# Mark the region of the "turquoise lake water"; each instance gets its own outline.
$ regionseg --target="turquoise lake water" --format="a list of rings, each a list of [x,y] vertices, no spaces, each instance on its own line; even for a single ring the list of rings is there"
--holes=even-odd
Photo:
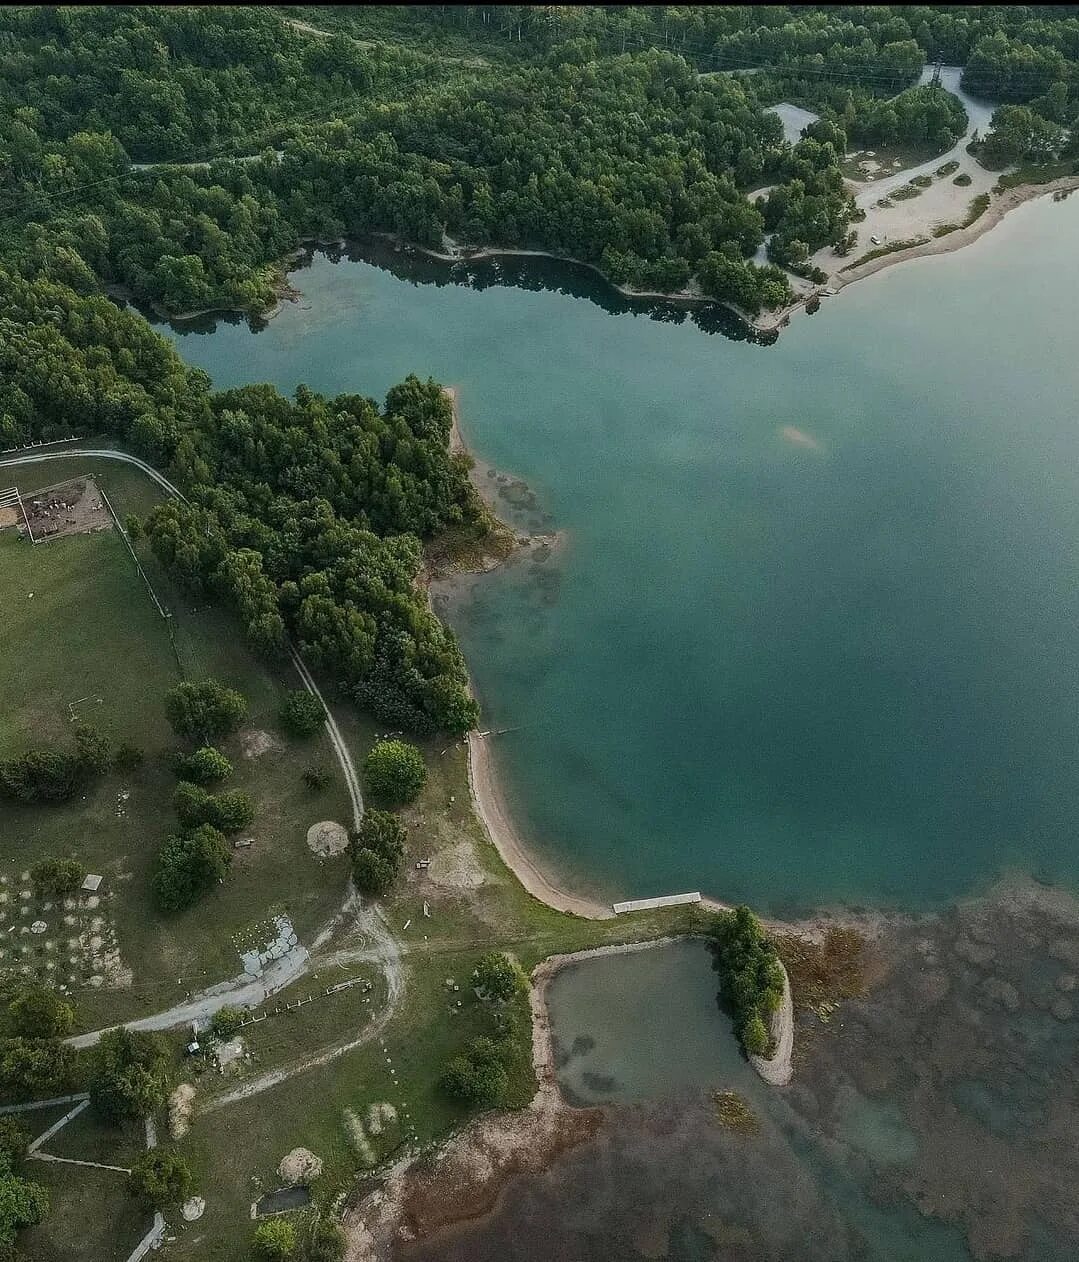
[[[968,249],[891,270],[846,291],[814,318],[798,318],[771,348],[729,339],[685,319],[652,319],[615,301],[598,281],[541,264],[487,264],[449,284],[446,269],[396,259],[396,270],[319,255],[293,278],[305,296],[256,334],[240,322],[176,336],[182,353],[224,386],[250,381],[379,395],[410,371],[460,386],[464,434],[479,456],[529,483],[549,524],[567,532],[567,546],[547,564],[517,563],[475,584],[450,609],[491,727],[519,729],[494,739],[509,801],[542,862],[580,889],[615,897],[698,889],[777,911],[839,903],[928,907],[985,884],[1006,868],[1073,884],[1079,876],[1079,704],[1079,200],[1029,203]]]

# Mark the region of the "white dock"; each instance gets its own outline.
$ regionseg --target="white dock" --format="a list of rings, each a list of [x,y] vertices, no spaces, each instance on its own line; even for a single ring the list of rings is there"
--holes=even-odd
[[[686,893],[618,902],[612,904],[615,914],[620,914],[690,904],[701,902],[702,896],[700,892]]]

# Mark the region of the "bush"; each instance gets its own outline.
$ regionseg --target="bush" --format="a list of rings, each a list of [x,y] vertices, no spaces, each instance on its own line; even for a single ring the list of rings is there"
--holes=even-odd
[[[963,187],[969,186],[972,182],[972,178],[967,172],[962,172],[953,179],[952,184]]]
[[[180,911],[191,905],[202,893],[224,877],[231,861],[231,851],[223,834],[212,825],[204,824],[193,831],[170,837],[159,852],[158,867],[153,880],[153,888],[158,905],[166,912]]]
[[[144,751],[138,746],[128,743],[121,743],[116,749],[113,755],[112,764],[115,769],[122,772],[131,772],[143,764],[145,756]]]
[[[327,1218],[316,1217],[312,1214],[305,1218],[301,1227],[301,1256],[305,1262],[340,1262],[344,1257],[347,1243],[343,1232],[339,1226]]]
[[[129,1177],[129,1192],[155,1208],[160,1209],[181,1203],[189,1198],[193,1183],[191,1172],[182,1158],[172,1153],[155,1148],[136,1162]]]
[[[85,774],[100,774],[106,771],[110,766],[112,754],[111,742],[99,729],[87,724],[81,724],[76,728],[75,735],[76,758],[80,767]]]
[[[234,790],[211,797],[209,805],[209,821],[222,832],[228,834],[235,833],[247,827],[252,823],[255,813],[254,806],[249,796],[242,791]]]
[[[237,729],[246,717],[247,705],[241,694],[224,686],[211,678],[200,682],[185,682],[170,690],[165,696],[165,708],[168,719],[173,728],[182,739],[205,746]]]
[[[452,1059],[439,1081],[440,1088],[452,1098],[471,1107],[493,1107],[503,1101],[508,1087],[508,1076],[501,1062],[502,1052],[498,1045],[485,1038],[476,1038],[470,1043],[464,1054]]]
[[[255,1256],[268,1262],[282,1262],[294,1256],[296,1245],[296,1235],[294,1227],[283,1218],[272,1218],[258,1225],[255,1231],[253,1244]]]
[[[74,1023],[74,1010],[59,994],[37,983],[28,983],[8,1005],[9,1020],[12,1031],[16,1036],[31,1039],[62,1039],[69,1035]]]
[[[523,990],[525,982],[524,974],[518,965],[503,952],[489,952],[482,956],[477,963],[475,973],[476,985],[488,998],[501,1001],[508,1001]]]
[[[193,829],[209,821],[211,795],[198,785],[187,781],[181,781],[174,790],[173,804],[183,829]]]
[[[295,737],[305,738],[313,736],[321,727],[327,715],[320,700],[313,694],[305,690],[290,691],[283,700],[279,714],[281,723],[285,730]]]
[[[414,801],[426,783],[427,772],[421,751],[413,745],[399,740],[385,740],[376,744],[365,759],[364,768],[366,785],[373,797],[388,805],[402,805]]]
[[[56,1040],[44,1039],[8,1038],[0,1042],[0,1090],[15,1096],[32,1097],[61,1094],[72,1086],[75,1077],[76,1053],[72,1047]]]
[[[225,1006],[217,1011],[211,1019],[211,1029],[218,1038],[225,1039],[230,1039],[240,1030],[244,1017],[243,1010],[232,1006]]]
[[[932,177],[925,175],[918,175],[911,178],[910,185],[924,189],[930,187],[932,183]]]
[[[321,791],[327,787],[331,779],[330,773],[323,768],[311,767],[304,770],[302,778],[307,788],[313,791]]]
[[[0,1159],[5,1157],[13,1164],[24,1158],[31,1138],[30,1131],[14,1116],[1,1116],[0,1121]]]
[[[10,1158],[0,1153],[0,1251],[14,1262],[20,1255],[13,1250],[17,1232],[40,1222],[48,1212],[49,1200],[46,1190],[39,1185],[12,1173]]]
[[[31,867],[30,874],[31,884],[36,895],[40,898],[67,898],[77,893],[86,874],[84,868],[76,861],[69,859],[51,859],[40,861]]]
[[[392,885],[400,870],[404,854],[405,829],[398,819],[389,812],[373,809],[366,812],[351,840],[353,860],[353,879],[358,889],[365,893],[376,896],[384,894]]]
[[[742,1044],[747,1052],[754,1055],[763,1056],[768,1053],[770,1042],[770,1036],[762,1018],[758,1013],[753,1013],[743,1027],[740,1035]]]
[[[167,1043],[160,1035],[121,1028],[105,1032],[91,1052],[89,1094],[94,1111],[106,1121],[117,1124],[127,1119],[141,1119],[161,1106],[168,1095],[170,1054]]]
[[[75,795],[91,777],[105,771],[110,763],[110,742],[100,731],[88,725],[81,725],[76,729],[73,751],[54,750],[46,747],[34,747],[18,756],[0,761],[0,795],[19,801],[29,803],[66,801]]]
[[[238,790],[228,792],[214,796],[208,793],[198,785],[183,781],[175,789],[173,801],[182,826],[188,830],[197,828],[201,825],[208,825],[225,833],[235,833],[248,826],[254,818],[254,807],[248,795]]]
[[[362,892],[375,897],[385,894],[391,887],[397,875],[397,870],[392,863],[374,851],[362,848],[354,852],[353,863],[353,878],[357,888]]]
[[[228,758],[213,746],[204,746],[185,757],[181,757],[177,762],[177,773],[182,780],[198,785],[203,785],[223,781],[232,775],[233,767]]]
[[[370,849],[391,862],[399,863],[404,856],[404,845],[407,834],[404,826],[396,816],[389,812],[372,808],[366,812],[353,838],[353,844],[358,849],[365,848]]]

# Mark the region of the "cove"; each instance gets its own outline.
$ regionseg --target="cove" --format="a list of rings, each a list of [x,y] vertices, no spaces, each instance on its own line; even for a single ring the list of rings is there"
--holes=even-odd
[[[1079,395],[1079,200],[1030,202],[966,250],[901,266],[850,288],[815,317],[799,319],[769,348],[730,339],[723,319],[631,308],[593,280],[540,261],[494,261],[466,269],[315,258],[292,278],[305,296],[255,334],[245,323],[210,322],[213,332],[173,332],[182,353],[222,387],[252,381],[378,395],[411,371],[459,386],[465,437],[484,460],[525,480],[568,545],[549,563],[516,563],[463,589],[449,607],[491,728],[516,729],[493,740],[508,800],[541,863],[580,891],[626,898],[693,888],[779,913],[830,904],[932,907],[987,883],[1007,868],[1073,884],[1079,876],[1079,797],[1074,790],[1079,728],[1079,439],[1075,403]]]
[[[758,1082],[739,1046],[732,1021],[720,1009],[717,997],[719,983],[708,946],[699,940],[684,940],[643,951],[586,958],[564,966],[553,976],[546,995],[553,1034],[556,1071],[561,1092],[573,1104],[587,1105],[630,1102],[692,1090],[733,1090],[758,1094]]]

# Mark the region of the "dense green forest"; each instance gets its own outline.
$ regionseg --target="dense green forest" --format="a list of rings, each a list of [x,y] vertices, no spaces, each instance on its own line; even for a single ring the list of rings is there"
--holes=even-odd
[[[291,402],[266,385],[215,394],[202,372],[188,368],[140,316],[41,277],[29,281],[0,270],[0,408],[0,440],[5,446],[73,431],[113,436],[148,454],[178,481],[189,502],[171,501],[153,512],[146,526],[154,549],[186,587],[234,608],[253,648],[265,654],[281,653],[292,636],[308,659],[380,718],[421,732],[467,729],[477,716],[467,692],[464,663],[453,635],[432,615],[415,581],[421,562],[421,542],[449,526],[483,525],[462,461],[447,454],[451,407],[438,385],[411,378],[389,392],[383,408],[357,395],[329,400],[302,388]]]
[[[291,401],[264,386],[216,394],[140,319],[104,296],[118,290],[171,313],[224,306],[258,314],[275,298],[282,260],[303,241],[388,232],[436,248],[451,240],[540,248],[595,264],[620,284],[670,291],[692,282],[750,313],[788,301],[786,272],[750,261],[767,235],[772,262],[804,272],[812,251],[846,237],[854,210],[839,170],[848,143],[893,142],[942,151],[964,130],[963,110],[946,91],[915,86],[926,57],[966,63],[967,85],[1005,101],[986,153],[998,163],[1077,152],[1079,19],[1069,7],[526,8],[372,6],[365,9],[18,7],[0,10],[0,368],[0,445],[72,432],[113,435],[172,471],[190,501],[162,507],[148,525],[155,550],[189,585],[230,605],[261,652],[280,652],[288,636],[364,705],[409,728],[467,727],[474,717],[458,648],[414,590],[422,542],[450,526],[479,525],[462,466],[446,454],[449,413],[438,387],[410,379],[378,405],[358,395],[329,400],[303,390]],[[768,106],[782,95],[812,104],[824,117],[791,146]],[[754,76],[698,73],[752,67]]]

